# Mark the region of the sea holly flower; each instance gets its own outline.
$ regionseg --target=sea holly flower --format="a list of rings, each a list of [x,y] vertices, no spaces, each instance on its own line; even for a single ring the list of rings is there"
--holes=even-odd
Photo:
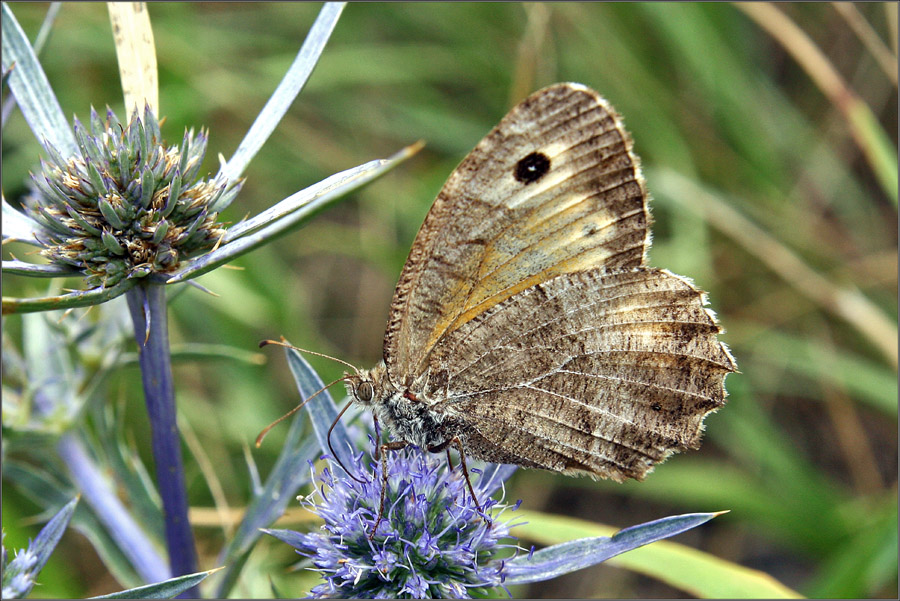
[[[509,507],[489,497],[502,484],[506,470],[497,471],[496,465],[486,472],[471,470],[475,493],[482,499],[482,514],[468,490],[461,469],[448,470],[445,457],[424,453],[417,449],[406,449],[390,454],[384,516],[370,541],[369,535],[378,517],[382,484],[380,464],[371,475],[361,452],[347,468],[362,476],[363,483],[347,477],[340,468],[325,468],[318,476],[319,488],[316,495],[305,498],[302,503],[325,522],[320,530],[302,534],[273,530],[266,532],[287,542],[312,561],[313,566],[323,575],[324,582],[311,590],[315,597],[368,598],[410,597],[415,598],[467,597],[486,594],[489,589],[502,585],[502,562],[492,562],[504,549],[516,548],[509,541],[510,520],[504,515],[508,509],[515,510],[519,504]]]
[[[444,455],[428,453],[413,446],[387,454],[388,486],[385,492],[384,514],[379,522],[382,485],[381,466],[372,456],[352,451],[359,447],[340,422],[332,429],[338,410],[325,392],[305,405],[322,448],[328,448],[329,429],[335,458],[326,454],[327,466],[317,475],[318,489],[300,502],[323,520],[321,527],[311,532],[271,529],[263,531],[294,547],[321,576],[322,582],[310,591],[313,597],[366,598],[463,598],[510,593],[508,586],[545,580],[594,565],[626,551],[694,528],[719,514],[701,513],[673,516],[627,528],[610,537],[593,537],[566,542],[535,551],[518,546],[511,530],[528,519],[517,513],[522,501],[509,505],[493,497],[517,467],[473,462],[469,469],[473,488],[483,511],[479,510],[469,491],[461,468],[451,469]],[[288,362],[302,395],[310,395],[310,383],[320,381],[308,364],[294,349],[287,349]],[[378,432],[369,437],[369,448],[375,448]]]

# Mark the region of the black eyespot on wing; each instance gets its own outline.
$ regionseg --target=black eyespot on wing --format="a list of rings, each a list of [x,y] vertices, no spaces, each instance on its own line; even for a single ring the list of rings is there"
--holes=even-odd
[[[550,160],[545,154],[538,152],[532,152],[523,158],[516,164],[514,176],[517,181],[526,185],[540,180],[549,170],[551,165]]]

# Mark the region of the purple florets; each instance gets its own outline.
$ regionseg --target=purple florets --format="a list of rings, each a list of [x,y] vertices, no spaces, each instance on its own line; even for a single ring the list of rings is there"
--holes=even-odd
[[[484,482],[482,473],[471,470],[472,481],[485,514],[479,512],[468,490],[461,469],[449,470],[445,457],[411,449],[388,454],[387,461],[389,478],[384,515],[372,540],[368,536],[378,516],[382,483],[380,463],[375,461],[375,473],[365,471],[362,453],[349,468],[366,482],[358,482],[339,471],[340,478],[329,467],[316,477],[320,485],[314,500],[306,499],[303,503],[325,521],[319,531],[281,536],[275,530],[270,533],[290,543],[302,554],[310,558],[316,570],[321,572],[324,582],[311,590],[315,597],[372,598],[466,598],[487,593],[489,589],[502,585],[504,562],[497,557],[501,550],[515,548],[514,544],[500,542],[509,538],[509,522],[497,521],[506,508],[488,496],[501,482]]]

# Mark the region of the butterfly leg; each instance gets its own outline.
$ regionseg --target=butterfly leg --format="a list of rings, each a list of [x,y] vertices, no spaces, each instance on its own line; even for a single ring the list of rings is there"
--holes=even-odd
[[[452,471],[453,466],[449,452],[449,448],[451,445],[456,447],[460,455],[460,463],[467,486],[476,507],[480,513],[485,514],[479,503],[470,479],[466,461],[466,456],[459,438],[455,437],[438,445],[426,448],[430,452],[440,452],[443,450],[447,450],[448,463]],[[486,518],[486,520],[490,526],[490,519]]]
[[[405,441],[393,441],[376,446],[376,459],[380,456],[382,468],[382,486],[378,516],[372,529],[368,536],[368,540],[372,540],[383,517],[385,508],[386,492],[388,485],[388,476],[386,456],[386,451],[393,451],[402,449],[411,444]]]
[[[380,460],[380,450],[381,432],[379,423],[377,415],[373,411],[372,416],[374,425],[375,435],[375,457],[374,457],[376,461]]]

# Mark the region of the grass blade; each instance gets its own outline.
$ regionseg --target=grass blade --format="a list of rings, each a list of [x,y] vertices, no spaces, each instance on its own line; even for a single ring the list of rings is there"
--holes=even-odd
[[[113,31],[120,76],[125,99],[126,119],[136,110],[141,112],[146,104],[158,115],[160,114],[157,61],[153,34],[146,2],[108,2],[107,6]]]
[[[898,201],[898,183],[897,152],[890,143],[887,135],[863,100],[849,87],[828,59],[803,30],[778,8],[770,3],[740,2],[735,5],[765,30],[788,51],[841,113],[844,117],[854,140],[863,153],[885,192],[897,207]]]

